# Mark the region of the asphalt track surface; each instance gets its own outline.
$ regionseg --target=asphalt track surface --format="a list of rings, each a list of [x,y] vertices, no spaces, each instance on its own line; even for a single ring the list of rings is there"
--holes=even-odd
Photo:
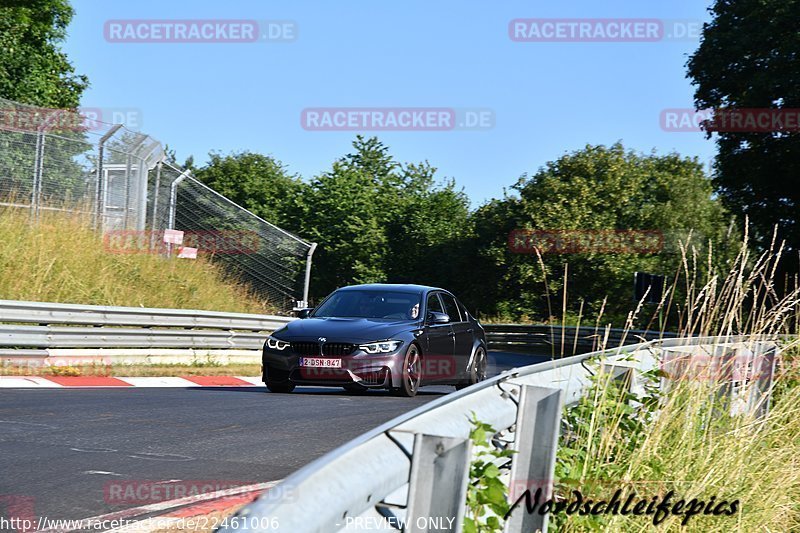
[[[424,387],[415,398],[397,398],[381,390],[353,396],[337,388],[298,387],[292,395],[271,394],[263,387],[212,388],[0,389],[0,516],[6,514],[9,497],[33,501],[36,515],[54,519],[83,519],[152,502],[121,504],[109,501],[107,483],[179,480],[189,483],[214,480],[229,486],[279,480],[311,461],[384,422],[455,389],[445,386]],[[490,352],[490,375],[506,369],[540,362],[550,357]]]

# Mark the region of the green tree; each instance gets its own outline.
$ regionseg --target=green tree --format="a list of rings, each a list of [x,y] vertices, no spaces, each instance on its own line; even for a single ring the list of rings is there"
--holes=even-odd
[[[314,294],[319,297],[340,286],[353,283],[367,283],[384,281],[386,276],[383,266],[387,252],[387,241],[385,229],[381,223],[382,215],[378,179],[364,172],[347,157],[334,163],[332,169],[314,179],[304,201],[305,217],[304,235],[321,245],[315,257],[315,274],[312,286]]]
[[[800,22],[800,0],[716,0],[710,10],[712,21],[704,26],[701,44],[688,63],[688,75],[696,87],[695,104],[698,109],[719,108],[774,108],[797,109],[800,105],[800,34],[797,29]],[[797,185],[800,166],[800,135],[796,132],[720,132],[716,137],[718,152],[715,163],[714,184],[720,197],[733,212],[747,215],[754,226],[754,237],[763,245],[769,245],[774,225],[778,225],[780,238],[785,238],[791,247],[800,248],[800,189]]]
[[[584,315],[597,316],[607,295],[605,314],[618,318],[632,307],[632,277],[636,270],[672,276],[680,264],[679,239],[686,241],[693,230],[695,237],[689,245],[704,249],[707,242],[714,243],[717,262],[724,264],[736,250],[736,237],[727,233],[727,213],[713,196],[710,182],[695,159],[682,158],[676,154],[661,156],[626,152],[620,143],[610,147],[590,146],[549,163],[531,177],[524,176],[512,188],[516,194],[487,203],[472,215],[474,226],[473,243],[466,259],[473,265],[472,276],[493,282],[466,287],[471,299],[485,306],[482,311],[515,319],[524,317],[541,319],[560,312],[565,263],[569,264],[567,293],[571,296],[568,312],[574,314],[580,309],[581,297]],[[544,254],[541,265],[535,255],[514,253],[509,248],[509,233],[514,229],[600,231],[613,230],[655,230],[664,235],[664,247],[659,253],[641,253],[637,250],[610,253],[602,250],[571,254]],[[552,310],[548,305],[548,294],[553,303]]]
[[[403,165],[401,173],[401,186],[389,197],[394,206],[395,210],[386,222],[390,253],[386,263],[388,280],[403,281],[449,287],[462,273],[455,270],[458,263],[452,259],[461,253],[460,244],[468,233],[469,201],[463,190],[457,190],[453,179],[438,183],[435,176],[436,169],[425,163]]]
[[[299,230],[301,213],[300,202],[307,185],[296,175],[289,174],[285,166],[270,156],[245,151],[228,155],[211,153],[209,162],[204,166],[195,170],[194,174],[197,179],[221,194],[269,222],[291,231]]]
[[[66,29],[75,12],[67,0],[3,0],[0,4],[0,97],[34,105],[54,108],[73,109],[78,106],[81,95],[88,85],[86,76],[76,74],[73,67],[60,47],[66,36]]]
[[[21,1],[5,0],[0,3],[0,97],[40,107],[68,109],[77,109],[82,93],[88,85],[86,76],[77,75],[60,46],[66,35],[66,29],[73,15],[73,10],[67,0],[35,0]],[[93,182],[86,169],[88,154],[91,148],[80,125],[80,117],[75,114],[61,116],[55,125],[51,125],[46,131],[58,135],[48,135],[44,142],[42,201],[51,205],[63,202],[84,201],[93,194]],[[33,117],[50,118],[52,114],[32,108],[19,107],[10,117],[9,122],[13,124],[30,123],[30,130],[26,132],[2,129],[4,121],[0,120],[0,192],[4,197],[26,202],[32,199],[36,149],[39,143]],[[0,104],[0,113],[5,113],[14,104]]]
[[[314,179],[303,202],[305,211],[305,224],[303,234],[321,244],[315,260],[315,281],[312,287],[315,295],[322,296],[340,286],[352,283],[387,282],[410,282],[448,285],[450,271],[447,250],[464,231],[468,215],[469,202],[462,191],[457,191],[452,180],[440,184],[436,179],[436,170],[426,162],[415,164],[402,164],[395,161],[386,146],[376,138],[358,136],[353,143],[354,151],[334,163],[332,170]]]

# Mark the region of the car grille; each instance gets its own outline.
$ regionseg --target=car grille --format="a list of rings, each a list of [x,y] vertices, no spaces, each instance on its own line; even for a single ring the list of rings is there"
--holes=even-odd
[[[291,342],[291,348],[294,353],[305,356],[320,356],[320,347],[319,343],[311,342]]]
[[[355,351],[356,345],[348,343],[325,343],[322,347],[322,355],[327,356],[342,356],[349,355]],[[293,352],[299,355],[306,356],[320,356],[320,344],[315,342],[292,342],[291,347]]]
[[[328,356],[339,356],[350,355],[355,349],[355,345],[347,343],[327,343],[323,345],[322,351],[323,355]]]

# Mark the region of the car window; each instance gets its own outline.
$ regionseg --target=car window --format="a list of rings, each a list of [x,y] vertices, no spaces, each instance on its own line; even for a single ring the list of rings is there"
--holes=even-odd
[[[460,322],[462,321],[459,310],[454,297],[445,293],[443,293],[440,295],[445,307],[445,312],[450,316],[450,322]]]
[[[461,301],[456,299],[457,304],[461,313],[462,318],[463,322],[469,320],[470,315],[466,307]]]
[[[428,296],[426,308],[426,313],[435,312],[443,313],[445,312],[438,297],[437,293],[432,293]]]
[[[312,317],[332,317],[398,319],[407,320],[416,318],[420,301],[420,294],[393,291],[371,290],[355,290],[350,289],[337,291],[327,299],[313,312]]]

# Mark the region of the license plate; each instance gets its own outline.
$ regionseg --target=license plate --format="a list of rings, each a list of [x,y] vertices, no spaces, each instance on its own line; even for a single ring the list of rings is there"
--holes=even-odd
[[[320,358],[311,358],[305,357],[299,359],[299,365],[302,367],[329,368],[341,368],[342,364],[342,359]]]

